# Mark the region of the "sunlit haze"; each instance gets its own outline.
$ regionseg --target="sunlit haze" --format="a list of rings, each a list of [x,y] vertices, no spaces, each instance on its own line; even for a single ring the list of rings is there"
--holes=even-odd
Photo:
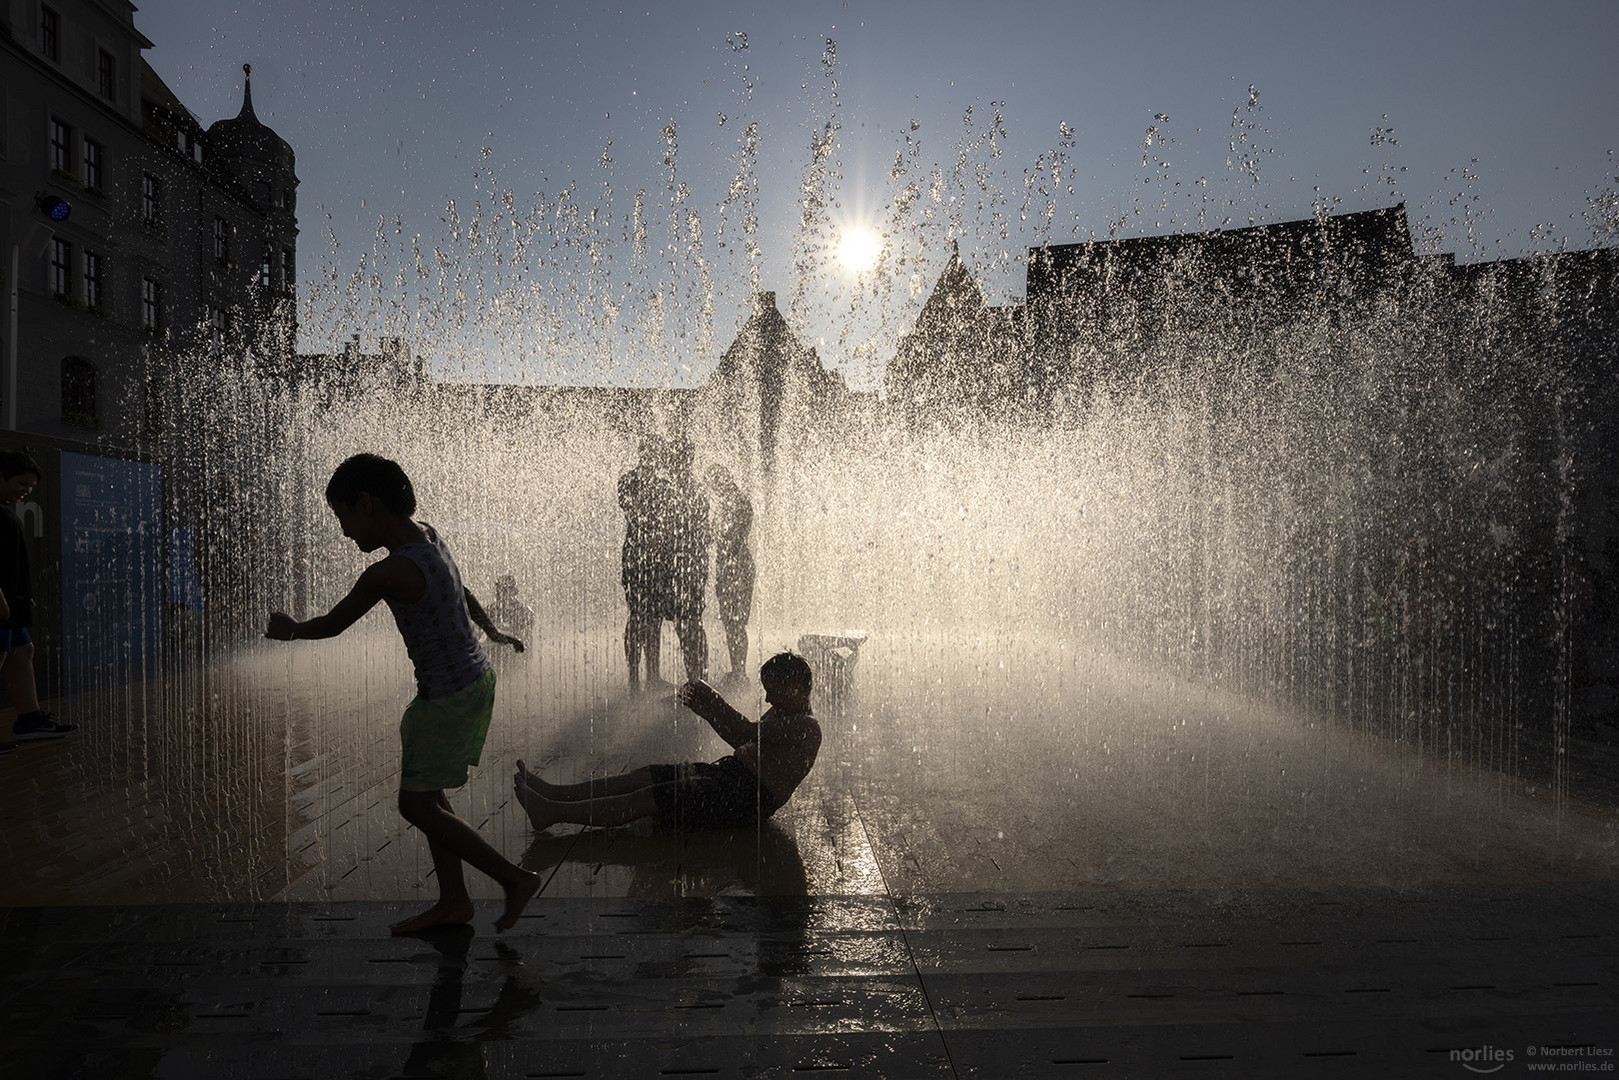
[[[243,62],[252,62],[256,111],[297,151],[303,347],[396,332],[420,341],[436,370],[494,377],[696,385],[744,321],[755,287],[779,293],[793,322],[855,387],[878,387],[900,327],[910,326],[956,242],[995,303],[1018,300],[1028,249],[1045,243],[1228,227],[1406,204],[1417,244],[1465,262],[1596,243],[1612,229],[1619,88],[1607,45],[1619,35],[1619,8],[1605,4],[1490,5],[1460,17],[1450,3],[1373,3],[1354,8],[1257,2],[1057,4],[698,3],[605,11],[568,5],[477,4],[459,11],[411,0],[372,10],[320,0],[234,7],[151,0],[134,17],[156,46],[145,55],[187,106],[208,122],[237,114]],[[856,207],[889,237],[884,269],[853,282],[838,264],[835,224]],[[465,296],[453,341],[419,314]],[[392,318],[336,319],[360,290]],[[505,231],[469,228],[501,207]],[[444,257],[461,273],[435,294]],[[524,254],[504,247],[523,222]]]

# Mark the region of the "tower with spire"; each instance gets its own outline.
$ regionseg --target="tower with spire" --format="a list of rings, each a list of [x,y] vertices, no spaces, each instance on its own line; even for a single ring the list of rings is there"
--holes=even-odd
[[[257,235],[247,238],[242,260],[254,271],[256,287],[251,290],[252,313],[270,338],[280,342],[280,353],[291,354],[297,330],[293,296],[296,278],[296,161],[292,146],[257,118],[252,101],[251,64],[244,64],[243,101],[237,117],[218,120],[206,130],[206,143],[217,174],[262,217]]]

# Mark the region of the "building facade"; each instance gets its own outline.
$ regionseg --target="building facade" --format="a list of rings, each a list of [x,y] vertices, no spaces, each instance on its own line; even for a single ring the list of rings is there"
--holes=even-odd
[[[7,315],[0,420],[7,428],[100,447],[131,450],[165,438],[175,429],[171,389],[184,373],[226,354],[244,360],[292,349],[295,334],[296,176],[292,148],[255,117],[247,82],[240,114],[204,128],[141,57],[152,44],[134,25],[135,6],[125,0],[2,0],[0,9],[0,248],[5,254]]]

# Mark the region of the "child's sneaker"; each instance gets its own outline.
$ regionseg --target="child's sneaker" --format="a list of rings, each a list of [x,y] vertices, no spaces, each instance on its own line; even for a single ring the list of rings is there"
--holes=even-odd
[[[70,723],[58,723],[51,714],[39,712],[26,717],[18,717],[13,726],[13,738],[19,741],[55,738],[66,736],[77,730],[77,725]]]

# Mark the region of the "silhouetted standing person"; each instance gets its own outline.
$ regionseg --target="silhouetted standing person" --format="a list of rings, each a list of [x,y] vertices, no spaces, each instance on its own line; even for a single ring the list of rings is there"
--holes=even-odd
[[[708,581],[709,501],[693,472],[695,449],[687,439],[677,439],[670,442],[668,458],[670,494],[665,519],[670,548],[670,617],[674,620],[684,659],[687,681],[706,678],[707,643],[703,620]]]
[[[723,685],[745,683],[749,644],[747,628],[752,601],[756,570],[748,542],[754,513],[751,501],[736,483],[730,471],[722,465],[713,465],[706,480],[713,494],[712,513],[715,556],[715,589],[720,618],[726,635],[731,667]]]
[[[639,464],[622,475],[618,483],[618,499],[625,516],[621,579],[628,608],[624,645],[632,693],[643,688],[643,664],[646,689],[657,689],[663,683],[658,674],[661,657],[660,637],[663,618],[670,616],[671,554],[666,533],[667,509],[672,493],[667,479],[660,474],[669,450],[661,436],[647,435],[641,440]]]
[[[0,754],[16,749],[15,741],[60,738],[77,730],[77,724],[56,721],[39,703],[33,661],[35,650],[30,632],[34,607],[31,566],[22,524],[14,511],[38,486],[44,471],[27,451],[8,450],[0,453],[0,503],[8,504],[0,512],[0,671],[16,715],[10,740],[0,741]]]

